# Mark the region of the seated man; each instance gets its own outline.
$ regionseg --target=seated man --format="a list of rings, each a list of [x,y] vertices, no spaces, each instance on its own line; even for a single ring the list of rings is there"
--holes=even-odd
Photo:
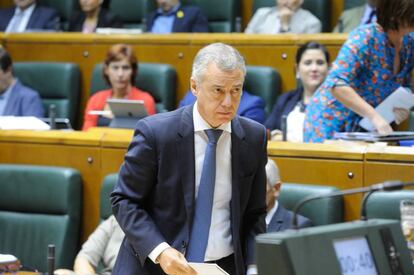
[[[264,110],[265,106],[265,102],[261,97],[257,96],[251,94],[246,91],[243,91],[240,102],[237,112],[238,115],[249,118],[263,124],[265,120],[265,112]],[[179,107],[181,107],[193,104],[196,100],[196,98],[191,91],[188,91],[184,98],[180,102]]]
[[[13,75],[12,60],[9,54],[4,48],[0,47],[0,116],[29,116],[44,117],[44,111],[41,99],[38,92],[24,85],[17,79]]]
[[[267,228],[267,232],[276,232],[281,231],[292,228],[293,217],[293,213],[285,208],[278,202],[278,198],[280,193],[281,185],[279,170],[274,161],[269,158],[266,166],[267,186],[266,199],[267,211],[266,222]],[[308,227],[312,226],[312,222],[308,218],[298,215],[298,227],[301,228]]]
[[[367,0],[366,4],[349,9],[343,11],[338,21],[338,23],[333,32],[346,33],[350,32],[358,26],[371,23],[376,22],[376,5],[375,0]]]
[[[179,0],[157,0],[158,9],[149,14],[146,19],[146,31],[153,33],[161,33],[184,32],[208,32],[208,22],[206,17],[202,13],[199,7],[193,6],[182,6]]]
[[[98,274],[105,275],[110,275],[115,264],[116,258],[124,236],[124,234],[114,216],[112,215],[99,225],[94,232],[90,235],[88,239],[82,246],[82,248],[76,257],[74,265],[74,271],[63,269],[58,269],[53,273],[57,275],[84,274],[97,274],[96,269],[101,262],[104,268]]]
[[[4,9],[0,9],[0,31],[5,32],[23,32],[33,30],[55,30],[55,31],[60,29],[60,20],[57,11],[53,9],[48,7],[44,7],[37,5],[35,0],[14,0],[15,6],[8,8]]]

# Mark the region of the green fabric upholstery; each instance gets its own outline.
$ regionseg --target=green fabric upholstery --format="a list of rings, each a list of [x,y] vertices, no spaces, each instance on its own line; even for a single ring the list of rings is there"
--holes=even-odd
[[[343,222],[343,197],[334,197],[332,198],[327,198],[315,200],[307,203],[299,210],[300,214],[312,220],[314,225],[322,225]],[[339,190],[335,187],[319,185],[288,183],[283,183],[282,186],[280,195],[278,201],[286,208],[292,211],[300,201],[309,196],[321,193],[329,193],[337,191]]]
[[[112,215],[112,209],[110,199],[110,195],[113,190],[118,178],[118,173],[113,173],[115,174],[110,174],[105,177],[102,184],[101,188],[100,199],[100,213],[101,221],[105,220],[106,219],[110,216]]]
[[[135,85],[141,89],[150,93],[154,97],[157,107],[157,112],[169,111],[175,109],[176,85],[176,72],[172,65],[155,63],[139,63],[139,66]],[[90,95],[98,91],[109,88],[102,75],[102,64],[96,64],[93,70],[90,91]]]
[[[410,113],[409,120],[408,132],[409,131],[414,131],[414,109],[412,109]]]
[[[301,8],[308,10],[320,20],[322,24],[322,32],[330,32],[330,26],[331,4],[331,0],[305,0]],[[275,6],[275,0],[253,0],[253,14],[258,8],[265,7]]]
[[[207,17],[209,25],[209,32],[235,32],[235,23],[237,14],[238,6],[237,0],[225,0],[227,1],[219,0],[185,0],[180,2],[184,5],[190,5],[199,6],[205,16]]]
[[[386,219],[391,219],[400,220],[400,200],[414,200],[414,190],[400,190],[402,191],[384,192],[376,192],[371,195],[366,203],[367,218],[371,219],[373,218]]]
[[[0,164],[0,192],[2,197],[0,201],[0,252],[15,255],[24,266],[29,266],[42,271],[47,271],[47,248],[49,244],[55,244],[56,249],[55,260],[55,267],[71,268],[78,249],[81,216],[82,184],[80,173],[75,169],[29,165],[14,165]]]
[[[366,3],[366,0],[345,0],[344,3],[344,9],[348,9],[363,5]]]
[[[156,8],[156,3],[152,0],[117,0],[113,1],[110,1],[109,6],[109,10],[113,13],[119,16],[122,20],[125,28],[139,28],[144,30],[145,27],[144,20],[147,14]]]
[[[45,110],[47,116],[50,104],[55,104],[57,117],[65,118],[69,118],[73,126],[76,121],[76,117],[79,103],[80,87],[80,70],[78,65],[73,63],[43,62],[15,62],[13,65],[13,71],[15,76],[24,84],[38,91],[42,99]]]
[[[63,30],[67,30],[69,25],[69,20],[76,9],[77,11],[78,7],[79,9],[78,0],[37,0],[37,2],[41,5],[52,7],[58,11],[61,19],[61,23],[62,27]]]
[[[244,85],[244,89],[249,92],[255,95],[261,96],[266,103],[265,110],[267,116],[271,111],[281,90],[281,79],[280,75],[277,70],[271,67],[263,66],[246,66],[246,76]]]

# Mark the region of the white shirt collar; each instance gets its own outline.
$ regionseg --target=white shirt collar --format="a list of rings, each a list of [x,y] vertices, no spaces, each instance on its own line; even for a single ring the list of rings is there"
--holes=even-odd
[[[271,220],[278,208],[278,202],[276,199],[275,202],[274,206],[270,209],[266,215],[265,222],[266,220],[266,227],[268,226]]]
[[[36,3],[34,3],[24,10],[23,11],[20,7],[16,7],[15,12],[15,14],[23,13],[26,14],[31,15],[34,9],[35,9]]]
[[[213,128],[202,118],[202,117],[198,110],[198,102],[197,100],[194,104],[193,111],[193,118],[194,130],[195,132],[200,131],[202,131]],[[230,121],[219,126],[217,129],[220,129],[227,132],[231,133],[231,121]]]

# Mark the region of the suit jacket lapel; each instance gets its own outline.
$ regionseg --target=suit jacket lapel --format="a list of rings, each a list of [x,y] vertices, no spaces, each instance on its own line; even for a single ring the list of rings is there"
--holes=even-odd
[[[176,158],[180,163],[179,167],[182,169],[181,178],[184,200],[187,216],[191,225],[193,214],[194,209],[193,204],[194,204],[195,182],[195,164],[194,141],[193,109],[193,106],[186,106],[181,115],[181,119],[179,123],[179,127],[177,141],[177,154]]]
[[[184,24],[185,12],[184,14],[182,10],[180,7],[174,15],[175,16],[173,25],[172,32],[185,32],[184,27],[182,26],[184,26],[183,22]],[[183,14],[183,16],[179,17],[177,15],[179,12]]]
[[[284,211],[283,210],[283,206],[279,203],[278,207],[271,220],[268,226],[268,232],[277,232],[281,230],[281,225],[282,227],[284,217],[283,216]]]
[[[21,84],[17,79],[16,82],[10,92],[9,98],[4,110],[4,114],[2,115],[17,115],[18,113],[18,109],[16,105],[18,101],[19,95],[18,95],[20,88]]]
[[[38,5],[36,5],[31,16],[30,17],[27,25],[26,30],[35,29],[37,28],[36,23],[39,17],[38,9]]]

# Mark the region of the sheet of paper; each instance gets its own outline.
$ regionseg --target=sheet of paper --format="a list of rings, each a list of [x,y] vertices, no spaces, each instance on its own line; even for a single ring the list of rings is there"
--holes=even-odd
[[[0,116],[0,129],[7,130],[49,130],[50,126],[46,123],[39,119],[35,117],[30,116],[26,117],[4,116]]]
[[[381,103],[374,109],[389,123],[393,122],[395,120],[395,116],[393,110],[395,107],[407,109],[411,109],[414,105],[414,94],[407,89],[402,87],[399,87]],[[365,129],[369,131],[374,131],[376,130],[374,126],[369,119],[364,118],[360,121],[359,125]]]
[[[216,264],[210,263],[196,263],[190,262],[189,265],[196,270],[198,275],[230,275],[226,272]]]

